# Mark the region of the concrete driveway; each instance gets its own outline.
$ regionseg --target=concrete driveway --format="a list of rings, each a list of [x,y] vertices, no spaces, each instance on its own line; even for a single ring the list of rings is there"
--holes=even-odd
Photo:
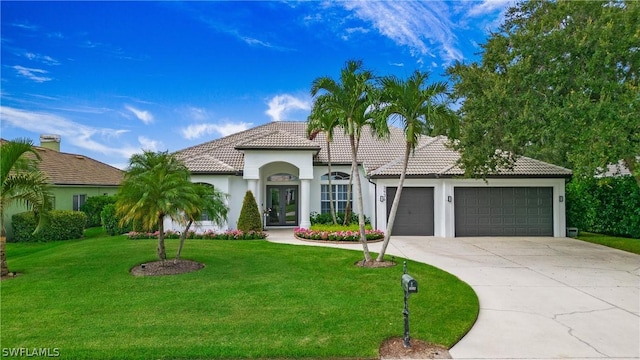
[[[453,274],[469,284],[477,293],[480,303],[480,313],[476,323],[468,334],[450,350],[451,357],[458,359],[640,359],[640,256],[621,251],[568,238],[447,238],[398,236],[393,238],[386,253],[430,264]],[[310,245],[292,237],[291,231],[277,230],[270,233],[269,241]],[[361,245],[330,245],[329,246],[359,250]],[[370,244],[371,251],[377,251],[381,246],[377,244]]]

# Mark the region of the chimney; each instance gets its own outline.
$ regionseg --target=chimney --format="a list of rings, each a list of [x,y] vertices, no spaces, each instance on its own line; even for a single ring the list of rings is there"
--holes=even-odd
[[[59,152],[60,150],[60,145],[61,137],[60,135],[50,134],[43,134],[41,135],[40,136],[40,146],[44,148],[50,149]]]

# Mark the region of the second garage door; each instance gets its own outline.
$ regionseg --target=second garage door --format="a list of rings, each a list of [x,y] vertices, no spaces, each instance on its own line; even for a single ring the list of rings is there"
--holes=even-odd
[[[434,236],[434,196],[432,187],[403,187],[400,200],[392,232],[393,235],[422,236]],[[394,187],[386,187],[387,198],[386,202],[387,208],[387,220],[389,215],[393,200],[398,189]]]
[[[455,207],[455,230],[456,236],[553,236],[553,189],[549,187],[459,187],[454,189]]]

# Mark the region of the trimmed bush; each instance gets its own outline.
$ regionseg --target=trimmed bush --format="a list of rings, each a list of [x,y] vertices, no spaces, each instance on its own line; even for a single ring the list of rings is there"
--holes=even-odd
[[[32,234],[37,225],[37,221],[33,212],[26,212],[15,214],[12,218],[14,233],[13,241],[18,242],[53,241],[75,239],[81,238],[87,221],[86,214],[80,211],[62,210],[53,210],[49,212],[49,222],[36,234]]]
[[[611,177],[596,179],[574,179],[566,186],[567,208],[567,224],[581,230],[595,233],[636,238],[640,238],[640,189],[632,176],[623,176],[621,177]]]
[[[239,230],[229,230],[222,233],[218,233],[213,231],[207,231],[203,233],[196,233],[190,230],[187,239],[204,240],[257,240],[264,239],[269,235],[265,232],[260,231],[258,232],[253,231],[247,232],[243,232]],[[136,232],[132,231],[126,234],[129,239],[133,240],[142,239],[157,239],[158,235],[158,232]],[[170,230],[165,232],[165,239],[179,239],[181,233]]]
[[[310,215],[310,221],[312,225],[319,224],[334,224],[330,213],[322,213],[312,212]],[[351,217],[349,223],[350,224],[359,224],[358,214],[354,213],[351,213]],[[343,224],[344,222],[345,213],[337,212],[336,216],[338,224]],[[365,216],[365,224],[370,224],[370,219]]]
[[[104,206],[100,214],[101,218],[102,225],[106,233],[112,236],[127,233],[133,230],[132,225],[128,224],[125,226],[120,226],[119,219],[116,215],[115,204],[111,203]]]
[[[360,234],[359,230],[353,231],[327,231],[315,230],[300,228],[296,228],[294,231],[295,236],[305,239],[323,241],[352,242],[356,242],[360,241]],[[367,240],[378,240],[384,238],[384,233],[379,230],[366,230],[365,233]]]
[[[87,216],[87,227],[97,227],[102,225],[101,220],[101,213],[105,205],[115,203],[116,200],[114,196],[101,195],[99,196],[92,196],[87,198],[84,204],[80,207],[80,211],[84,212]]]
[[[237,225],[238,230],[245,232],[252,232],[250,231],[258,232],[262,232],[262,224],[261,215],[257,203],[253,194],[251,191],[247,191],[244,198],[243,203]]]

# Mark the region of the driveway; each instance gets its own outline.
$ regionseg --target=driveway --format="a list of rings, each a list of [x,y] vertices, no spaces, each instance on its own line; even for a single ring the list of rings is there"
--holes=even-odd
[[[480,313],[477,321],[469,333],[449,351],[454,359],[640,359],[640,256],[617,250],[568,238],[447,238],[398,236],[393,238],[386,253],[430,264],[453,274],[472,286],[480,300]],[[290,231],[277,230],[270,233],[269,241],[303,244],[311,244],[293,239]],[[360,245],[329,245],[335,247],[361,249]],[[381,246],[377,244],[370,244],[370,250],[376,252]]]

